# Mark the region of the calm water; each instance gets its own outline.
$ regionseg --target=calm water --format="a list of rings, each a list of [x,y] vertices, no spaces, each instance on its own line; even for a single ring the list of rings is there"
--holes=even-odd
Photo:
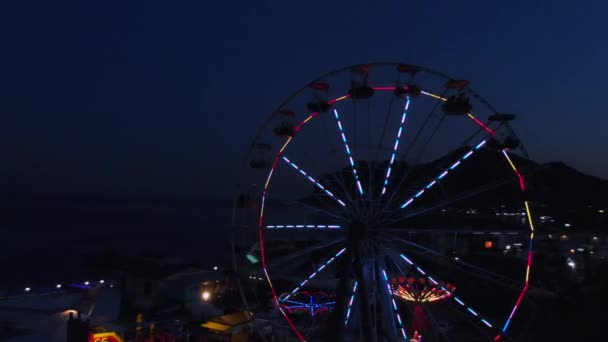
[[[206,265],[221,264],[230,261],[230,220],[231,208],[225,203],[216,203],[207,206],[192,208],[172,208],[164,206],[153,206],[122,209],[120,213],[97,208],[94,213],[61,209],[59,215],[54,208],[36,209],[19,209],[16,215],[14,209],[8,219],[0,220],[0,230],[4,236],[1,240],[0,267],[1,273],[0,289],[47,284],[51,286],[57,281],[77,280],[89,276],[83,266],[83,256],[106,248],[110,248],[125,254],[135,254],[151,251],[156,251],[179,256],[188,261],[200,262]]]

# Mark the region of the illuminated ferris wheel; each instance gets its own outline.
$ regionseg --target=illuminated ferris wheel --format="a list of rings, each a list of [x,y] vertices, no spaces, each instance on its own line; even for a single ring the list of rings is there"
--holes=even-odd
[[[238,269],[248,275],[242,283],[244,297],[248,297],[250,278],[265,284],[266,291],[256,295],[258,302],[272,307],[289,336],[296,340],[407,341],[425,336],[426,341],[462,340],[483,341],[508,338],[511,327],[517,330],[515,316],[529,287],[534,229],[525,176],[526,154],[511,125],[515,115],[501,113],[469,87],[469,83],[420,66],[394,63],[373,63],[340,69],[319,77],[288,97],[264,123],[252,143],[236,200],[235,222],[250,239],[241,243],[245,248],[236,252]],[[302,293],[326,293],[334,299],[317,316],[326,315],[324,322],[311,330],[309,322],[293,313],[293,306],[312,313],[318,312],[300,298]],[[500,215],[507,210],[518,211],[516,219]],[[425,324],[420,321],[420,310],[424,310]]]

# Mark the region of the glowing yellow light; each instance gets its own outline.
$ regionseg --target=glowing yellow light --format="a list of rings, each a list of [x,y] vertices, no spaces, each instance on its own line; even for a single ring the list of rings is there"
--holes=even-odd
[[[603,213],[606,211],[604,209],[600,209],[599,208],[598,213]]]
[[[528,201],[526,201],[524,202],[528,218],[529,225],[531,229],[532,233],[534,230],[534,225],[533,227],[532,217],[529,206]]]
[[[507,153],[504,154],[506,158],[508,161],[508,162],[514,171],[516,171],[516,168],[510,157],[509,157]]]
[[[348,98],[349,96],[350,95],[345,95],[341,97],[335,99],[335,102],[341,101]]]
[[[210,294],[208,291],[203,291],[201,297],[203,301],[207,301],[209,300],[211,295]]]
[[[306,123],[313,118],[313,115],[310,115],[310,116],[306,118],[303,122],[304,125]]]
[[[443,101],[447,101],[447,99],[437,95],[430,93],[426,92],[428,93],[425,93],[432,97]]]
[[[282,154],[284,150],[290,142],[291,141],[293,137],[289,137],[286,141],[282,148],[280,149],[279,153]]]
[[[426,286],[422,289],[418,288],[412,288],[407,285],[395,285],[397,286],[392,286],[394,295],[406,301],[416,302],[423,303],[428,303],[432,302],[439,301],[450,296],[451,293],[438,287],[430,286]]]

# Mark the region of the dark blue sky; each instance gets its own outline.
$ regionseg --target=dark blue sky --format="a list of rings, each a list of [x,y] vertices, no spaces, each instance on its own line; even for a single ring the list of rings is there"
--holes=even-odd
[[[603,137],[608,126],[608,112],[605,99],[608,23],[605,18],[608,6],[599,1],[267,1],[148,1],[135,4],[131,1],[50,1],[4,0],[0,5],[0,191],[83,191],[150,192],[203,195],[209,197],[229,195],[245,150],[256,128],[284,97],[322,73],[346,65],[371,61],[402,61],[423,65],[472,81],[472,86],[502,111],[520,114],[516,127],[533,158],[541,161],[562,160],[593,175],[608,177],[608,145]]]

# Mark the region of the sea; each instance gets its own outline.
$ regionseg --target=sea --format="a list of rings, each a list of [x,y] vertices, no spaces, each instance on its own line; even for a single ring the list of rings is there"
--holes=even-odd
[[[42,201],[18,200],[4,203],[0,213],[0,290],[15,289],[29,287],[52,287],[59,283],[88,280],[93,277],[101,277],[105,275],[91,273],[86,264],[86,256],[108,250],[125,255],[162,254],[209,267],[220,265],[229,265],[231,259],[232,209],[230,201],[217,200],[191,201],[117,201],[107,200],[103,201],[59,200],[54,198]]]

